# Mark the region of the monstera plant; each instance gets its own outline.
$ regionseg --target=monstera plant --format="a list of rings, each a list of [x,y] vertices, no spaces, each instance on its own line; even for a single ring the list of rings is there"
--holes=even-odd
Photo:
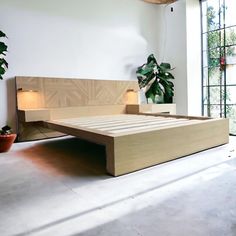
[[[169,63],[164,63],[158,64],[156,59],[154,55],[152,54],[148,56],[147,61],[146,63],[139,67],[138,67],[136,72],[139,84],[140,89],[143,89],[145,93],[147,100],[150,98],[153,102],[154,103],[172,103],[174,94],[174,85],[172,81],[174,78],[170,71],[173,70],[173,69]]]
[[[6,34],[1,31],[0,32],[0,79],[3,79],[3,76],[6,71],[7,67],[8,69],[8,64],[6,60],[4,58],[6,55],[7,50],[7,46],[2,40],[2,38],[6,38],[7,37]]]

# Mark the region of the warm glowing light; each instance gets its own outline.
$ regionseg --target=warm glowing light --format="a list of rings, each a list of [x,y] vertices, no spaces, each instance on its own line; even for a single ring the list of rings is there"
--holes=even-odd
[[[134,89],[130,89],[126,91],[126,95],[125,102],[127,104],[138,104],[138,96],[137,91],[132,90]]]
[[[28,90],[18,89],[17,92],[17,99],[18,109],[35,109],[40,107],[40,95],[38,91],[34,90]]]

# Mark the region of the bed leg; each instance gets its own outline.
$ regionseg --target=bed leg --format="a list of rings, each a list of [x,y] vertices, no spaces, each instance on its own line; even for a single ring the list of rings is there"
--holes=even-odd
[[[114,158],[115,160],[114,155],[114,145],[112,144],[107,144],[106,147],[106,166],[107,172],[113,176],[117,176],[115,172],[115,162]]]

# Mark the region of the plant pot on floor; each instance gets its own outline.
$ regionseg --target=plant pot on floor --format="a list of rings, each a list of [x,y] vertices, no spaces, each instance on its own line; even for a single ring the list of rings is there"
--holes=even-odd
[[[4,135],[0,135],[0,153],[3,152],[7,152],[11,147],[16,138],[16,134],[2,134]]]

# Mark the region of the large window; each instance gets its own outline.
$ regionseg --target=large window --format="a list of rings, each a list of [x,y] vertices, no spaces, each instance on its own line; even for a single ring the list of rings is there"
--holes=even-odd
[[[203,115],[214,117],[228,117],[230,120],[230,133],[236,136],[236,0],[201,0],[202,18],[202,41],[203,77],[202,89],[203,95],[202,104],[203,102]]]

